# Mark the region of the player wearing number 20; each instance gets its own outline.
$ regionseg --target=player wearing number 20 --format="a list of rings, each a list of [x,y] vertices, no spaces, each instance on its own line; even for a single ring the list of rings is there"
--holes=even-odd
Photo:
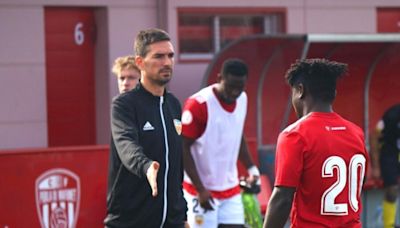
[[[270,228],[283,227],[290,213],[291,227],[361,227],[360,215],[361,211],[361,201],[360,196],[367,165],[369,158],[365,148],[363,132],[359,127],[343,118],[332,110],[332,104],[336,95],[336,80],[347,72],[347,65],[323,59],[307,59],[299,60],[291,66],[285,77],[291,88],[292,98],[292,104],[297,114],[300,119],[282,131],[278,138],[276,153],[276,174],[275,185],[268,206],[264,227]]]

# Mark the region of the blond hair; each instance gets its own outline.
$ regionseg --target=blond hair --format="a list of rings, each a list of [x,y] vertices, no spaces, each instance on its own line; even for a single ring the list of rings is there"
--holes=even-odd
[[[136,66],[135,61],[135,57],[131,55],[127,55],[129,56],[117,57],[119,58],[115,59],[114,64],[112,68],[112,73],[116,75],[117,77],[121,72],[122,70],[127,69],[132,69],[137,71],[140,72],[140,69]]]

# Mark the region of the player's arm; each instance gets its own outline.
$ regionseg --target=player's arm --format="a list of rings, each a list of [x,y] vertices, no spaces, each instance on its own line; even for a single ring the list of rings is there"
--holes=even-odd
[[[242,163],[247,169],[254,165],[254,163],[251,156],[248,150],[247,143],[244,136],[242,134],[241,145],[240,143],[239,159]]]
[[[111,110],[111,131],[113,139],[117,152],[122,163],[130,172],[137,176],[141,178],[146,178],[146,174],[148,169],[153,161],[147,157],[143,150],[143,149],[139,142],[139,129],[135,122],[133,121],[135,112],[131,109],[134,109],[128,105],[126,101],[117,98],[113,100]]]
[[[291,210],[294,194],[296,189],[293,187],[289,187],[275,186],[272,193],[267,209],[266,213],[263,228],[280,228],[284,226],[289,216]]]
[[[159,167],[159,163],[148,158],[145,154],[142,147],[139,142],[138,132],[138,128],[132,120],[134,119],[132,116],[134,112],[130,109],[132,108],[117,98],[112,101],[111,116],[111,126],[112,136],[120,159],[123,165],[131,172],[135,175],[141,178],[146,177],[151,187],[153,196],[157,196],[157,175]]]
[[[379,163],[380,150],[379,139],[381,136],[382,129],[381,128],[381,123],[378,123],[376,128],[371,135],[370,140],[370,152],[372,173],[372,177],[376,179],[378,179],[381,177],[380,170],[380,161]],[[381,119],[380,122],[382,121]]]
[[[194,98],[193,99],[189,98],[185,103],[182,115],[182,128],[183,150],[183,159],[185,172],[189,176],[199,195],[199,202],[202,207],[207,210],[212,210],[211,202],[213,202],[210,192],[205,188],[201,180],[196,168],[196,164],[191,152],[191,147],[198,137],[199,138],[204,132],[207,121],[207,108],[206,103],[202,102]]]
[[[249,175],[249,181],[253,182],[257,180],[257,184],[260,184],[260,174],[259,169],[255,166],[251,156],[248,149],[247,142],[245,139],[244,135],[242,135],[241,143],[240,148],[239,155],[239,159],[243,165],[247,168]]]
[[[303,167],[303,152],[305,147],[305,143],[301,135],[298,132],[284,131],[278,137],[275,162],[275,185],[268,204],[264,224],[264,228],[280,228],[284,226],[289,216],[291,209],[294,195],[296,190],[296,186],[299,186],[301,179]]]
[[[212,205],[211,207],[210,201],[212,202],[213,200],[210,193],[204,186],[198,174],[194,160],[190,150],[192,144],[194,143],[195,139],[193,139],[183,136],[183,156],[184,168],[187,174],[190,178],[197,191],[199,194],[199,199],[201,207],[202,207],[207,210],[213,210]]]

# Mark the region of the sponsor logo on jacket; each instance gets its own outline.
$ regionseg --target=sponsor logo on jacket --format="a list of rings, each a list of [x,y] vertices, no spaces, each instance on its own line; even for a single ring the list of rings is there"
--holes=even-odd
[[[145,131],[154,130],[155,128],[151,125],[149,121],[146,121],[145,125],[143,127],[143,131]]]

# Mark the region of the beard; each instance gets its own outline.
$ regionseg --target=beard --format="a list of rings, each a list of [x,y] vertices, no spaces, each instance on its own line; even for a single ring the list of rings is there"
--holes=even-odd
[[[153,77],[149,77],[148,80],[152,82],[152,84],[154,84],[160,86],[166,86],[164,85],[168,84],[172,77],[172,75],[168,75],[168,76],[164,74],[165,75],[161,74],[156,75],[158,76]]]
[[[172,77],[172,72],[173,72],[172,68],[168,67],[164,67],[156,72],[150,71],[146,72],[142,75],[143,79],[149,82],[154,85],[160,86],[164,86],[167,84],[168,84]]]
[[[160,70],[157,77],[154,80],[154,82],[161,86],[163,86],[165,85],[171,80],[172,76],[172,69],[170,68],[164,68]]]
[[[171,77],[166,78],[156,79],[155,78],[154,82],[159,85],[161,86],[165,86],[171,79]]]

